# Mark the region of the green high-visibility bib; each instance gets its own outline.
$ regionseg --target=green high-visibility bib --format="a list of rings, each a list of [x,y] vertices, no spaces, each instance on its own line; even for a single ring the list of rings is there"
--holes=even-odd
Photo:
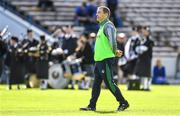
[[[103,26],[101,26],[97,34],[95,46],[95,50],[94,59],[96,61],[101,61],[107,58],[110,58],[115,57],[115,53],[114,55],[113,50],[110,44],[109,39],[105,36],[104,31],[104,26],[108,23],[112,23],[110,21],[106,22]]]

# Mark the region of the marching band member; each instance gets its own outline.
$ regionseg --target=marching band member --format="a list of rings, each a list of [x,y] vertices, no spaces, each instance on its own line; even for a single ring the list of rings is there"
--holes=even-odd
[[[24,71],[23,62],[23,58],[19,52],[18,49],[19,49],[18,38],[14,36],[12,36],[10,42],[10,47],[9,47],[6,59],[6,61],[5,61],[7,66],[8,66],[10,70],[9,81],[9,90],[12,89],[12,84],[17,84],[17,89],[20,89],[19,83],[20,84],[24,82]]]
[[[135,73],[139,78],[140,76],[142,88],[141,89],[146,91],[150,91],[151,79],[151,66],[152,54],[153,50],[152,49],[154,45],[154,43],[150,38],[150,31],[149,27],[145,26],[142,28],[143,38],[141,39],[141,43],[139,47],[137,47],[137,50],[139,54],[136,65],[135,69]]]
[[[37,51],[37,46],[39,42],[33,37],[33,31],[30,29],[28,29],[27,32],[27,38],[25,38],[22,42],[22,50],[24,51],[25,55],[25,62],[26,60],[25,64],[26,74],[26,79],[28,83],[28,80],[31,75],[36,73],[36,69],[35,71],[36,67],[35,68],[36,64],[35,66],[36,62],[36,56],[34,56],[34,52]],[[26,83],[27,87],[29,87],[29,85],[30,84]]]
[[[49,61],[49,56],[50,48],[47,44],[46,39],[44,35],[41,35],[40,38],[40,42],[38,46],[38,51],[37,49],[38,55],[36,69],[37,75],[40,80],[40,88],[42,89],[46,89],[47,87],[48,71],[49,65],[48,67]]]

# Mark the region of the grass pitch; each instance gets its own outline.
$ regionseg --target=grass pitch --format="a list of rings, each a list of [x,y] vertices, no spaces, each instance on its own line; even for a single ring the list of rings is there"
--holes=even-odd
[[[108,90],[102,90],[97,105],[97,112],[92,112],[80,111],[79,108],[87,105],[89,101],[91,94],[91,90],[59,90],[51,89],[45,90],[33,89],[29,89],[15,90],[15,86],[13,90],[6,90],[6,86],[0,84],[0,116],[90,116],[95,115],[122,116],[180,116],[180,86],[153,86],[151,92],[135,91],[127,91],[125,86],[120,86],[122,92],[125,97],[130,103],[130,107],[126,111],[122,112],[113,112],[117,109],[118,105],[115,99]]]

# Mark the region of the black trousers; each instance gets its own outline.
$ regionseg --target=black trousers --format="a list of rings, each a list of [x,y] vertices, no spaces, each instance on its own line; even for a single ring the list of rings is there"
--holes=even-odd
[[[3,69],[3,60],[4,59],[0,58],[0,76],[1,78],[1,74]]]
[[[109,59],[104,59],[106,60],[96,62],[95,67],[94,74],[95,72],[95,78],[92,90],[92,95],[90,100],[90,104],[87,106],[94,108],[96,107],[96,103],[100,94],[101,89],[101,85],[103,79],[105,83],[108,88],[115,97],[118,102],[123,103],[125,102],[125,100],[121,93],[120,89],[118,87],[115,83],[113,79],[113,71],[112,71],[115,60],[114,58],[107,58]]]

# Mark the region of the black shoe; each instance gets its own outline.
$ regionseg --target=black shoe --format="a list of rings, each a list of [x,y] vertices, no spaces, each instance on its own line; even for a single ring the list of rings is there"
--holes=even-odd
[[[20,90],[20,86],[18,85],[17,84],[17,89]]]
[[[149,89],[144,89],[144,91],[152,91]]]
[[[95,111],[96,109],[97,108],[92,108],[88,106],[89,107],[81,108],[79,109],[82,111]]]
[[[10,86],[9,85],[8,90],[11,90],[13,88]]]
[[[127,101],[124,103],[120,104],[117,110],[117,111],[121,112],[119,111],[123,111],[129,107],[129,103]]]
[[[82,88],[80,87],[77,89],[82,90],[90,90],[87,88]]]
[[[143,88],[139,90],[143,91],[152,91],[150,89],[146,89]]]

